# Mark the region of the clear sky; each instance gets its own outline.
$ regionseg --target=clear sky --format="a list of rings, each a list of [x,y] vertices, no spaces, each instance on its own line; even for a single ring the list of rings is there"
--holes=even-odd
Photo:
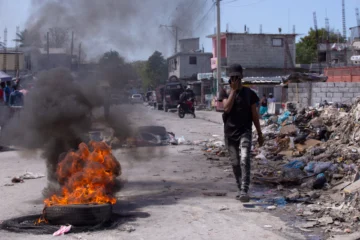
[[[313,12],[316,11],[319,28],[324,27],[326,14],[329,19],[331,28],[342,31],[342,9],[341,0],[222,0],[222,8],[221,12],[222,30],[225,30],[227,23],[231,32],[243,32],[245,23],[249,28],[251,33],[259,33],[261,24],[264,33],[277,33],[280,26],[283,30],[283,33],[292,33],[293,25],[296,25],[296,32],[300,34],[306,34],[311,26],[313,28]],[[26,21],[29,16],[31,0],[0,0],[0,36],[3,40],[3,28],[8,27],[8,40],[15,39],[15,34],[16,26],[20,26],[22,30],[25,26]],[[199,35],[206,51],[211,51],[211,40],[205,38],[206,35],[214,33],[214,29],[216,22],[215,8],[209,11],[211,5],[213,0],[208,0],[204,6],[205,12],[207,12],[206,19],[199,27]],[[360,0],[346,0],[346,15],[347,29],[356,25],[355,7],[360,7]],[[199,14],[198,21],[203,20],[204,13]],[[206,2],[203,0],[193,0],[198,1]],[[163,0],[167,2],[172,0]],[[13,42],[9,41],[12,46]],[[144,59],[144,56],[139,57]]]

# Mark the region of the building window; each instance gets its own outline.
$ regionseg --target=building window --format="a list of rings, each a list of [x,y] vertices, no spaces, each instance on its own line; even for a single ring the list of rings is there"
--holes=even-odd
[[[283,39],[281,38],[273,38],[272,41],[272,46],[275,47],[282,47],[283,45]]]
[[[190,56],[189,59],[189,64],[192,65],[196,65],[197,63],[197,58],[194,56]]]

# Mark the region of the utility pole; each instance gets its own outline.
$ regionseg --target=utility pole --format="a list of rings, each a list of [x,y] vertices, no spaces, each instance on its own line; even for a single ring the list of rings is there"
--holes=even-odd
[[[218,93],[219,88],[219,84],[221,80],[221,30],[220,11],[220,1],[222,0],[216,0],[217,14],[217,80],[216,89],[216,93]]]
[[[174,48],[175,55],[177,53],[178,49],[178,27],[176,26],[174,26],[175,30],[175,50]]]
[[[74,32],[72,32],[71,41],[71,59],[73,57],[74,43]]]
[[[19,43],[20,42],[16,41],[15,48],[16,55],[15,56],[15,71],[17,75],[15,76],[18,77],[19,77],[19,68],[20,70],[19,63]],[[18,25],[16,28],[16,33],[15,40],[16,38],[17,40],[20,33],[20,29]]]
[[[344,50],[344,61],[346,67],[347,65],[347,49],[348,51],[347,36],[346,21],[345,4],[345,0],[342,0],[342,17],[343,33],[344,41],[345,45]]]
[[[82,49],[82,45],[80,42],[79,46],[79,50],[78,63],[79,67],[81,63],[81,55]]]
[[[74,43],[74,33],[72,30],[71,43],[71,59],[70,62],[71,60],[70,64],[72,70],[73,68],[73,57]]]
[[[5,28],[4,31],[3,50],[4,48],[3,55],[3,71],[6,72],[7,72],[7,28]]]
[[[178,35],[179,27],[175,25],[160,25],[160,27],[170,28],[174,29],[175,33],[175,42],[174,53],[175,55],[178,51]]]

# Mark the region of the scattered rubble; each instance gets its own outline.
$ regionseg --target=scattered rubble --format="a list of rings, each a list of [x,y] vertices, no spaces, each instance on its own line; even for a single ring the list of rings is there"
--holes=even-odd
[[[325,102],[317,107],[298,110],[291,107],[279,117],[277,123],[269,116],[264,117],[266,123],[262,130],[266,141],[263,147],[255,148],[253,152],[254,159],[253,164],[253,182],[261,184],[282,185],[277,195],[283,195],[287,203],[301,203],[296,206],[300,215],[309,220],[299,227],[303,229],[315,227],[322,227],[326,230],[331,231],[352,232],[358,229],[358,221],[360,202],[360,175],[359,171],[360,159],[360,99],[352,105],[336,104],[331,105]],[[256,144],[256,132],[254,132],[254,144]],[[329,228],[329,226],[337,226],[337,228]]]
[[[70,231],[72,226],[70,225],[66,226],[61,226],[59,230],[53,233],[53,236],[60,236],[64,235],[64,234],[69,232]]]
[[[126,226],[122,226],[119,230],[121,231],[130,233],[135,231],[136,230],[133,226],[129,225],[124,225]]]
[[[26,172],[26,173],[18,177],[13,177],[11,181],[13,183],[23,183],[25,179],[26,180],[31,179],[36,179],[45,177],[45,176],[41,174],[37,174],[30,172]],[[4,186],[13,186],[13,184],[7,184]]]
[[[262,147],[257,147],[257,133],[253,132],[252,167],[252,182],[256,184],[267,185],[274,189],[275,195],[267,196],[259,201],[269,204],[265,209],[274,210],[288,205],[291,212],[296,208],[297,213],[308,221],[298,228],[308,232],[308,228],[319,227],[330,233],[348,233],[357,231],[360,227],[360,174],[359,170],[360,162],[360,98],[355,103],[351,105],[341,104],[330,104],[326,102],[316,107],[298,110],[291,104],[287,105],[288,110],[279,116],[264,116],[264,124],[262,128],[266,144]],[[220,166],[228,167],[228,163],[220,164],[227,155],[224,141],[217,138],[192,143],[201,146],[207,159]]]

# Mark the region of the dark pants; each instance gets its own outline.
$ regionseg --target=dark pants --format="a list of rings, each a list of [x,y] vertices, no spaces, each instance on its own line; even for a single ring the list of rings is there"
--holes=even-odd
[[[250,172],[251,168],[250,159],[250,155],[252,140],[252,134],[250,130],[241,135],[240,139],[236,141],[229,138],[226,139],[229,156],[233,169],[237,185],[239,189],[246,192],[249,190],[250,180]]]

